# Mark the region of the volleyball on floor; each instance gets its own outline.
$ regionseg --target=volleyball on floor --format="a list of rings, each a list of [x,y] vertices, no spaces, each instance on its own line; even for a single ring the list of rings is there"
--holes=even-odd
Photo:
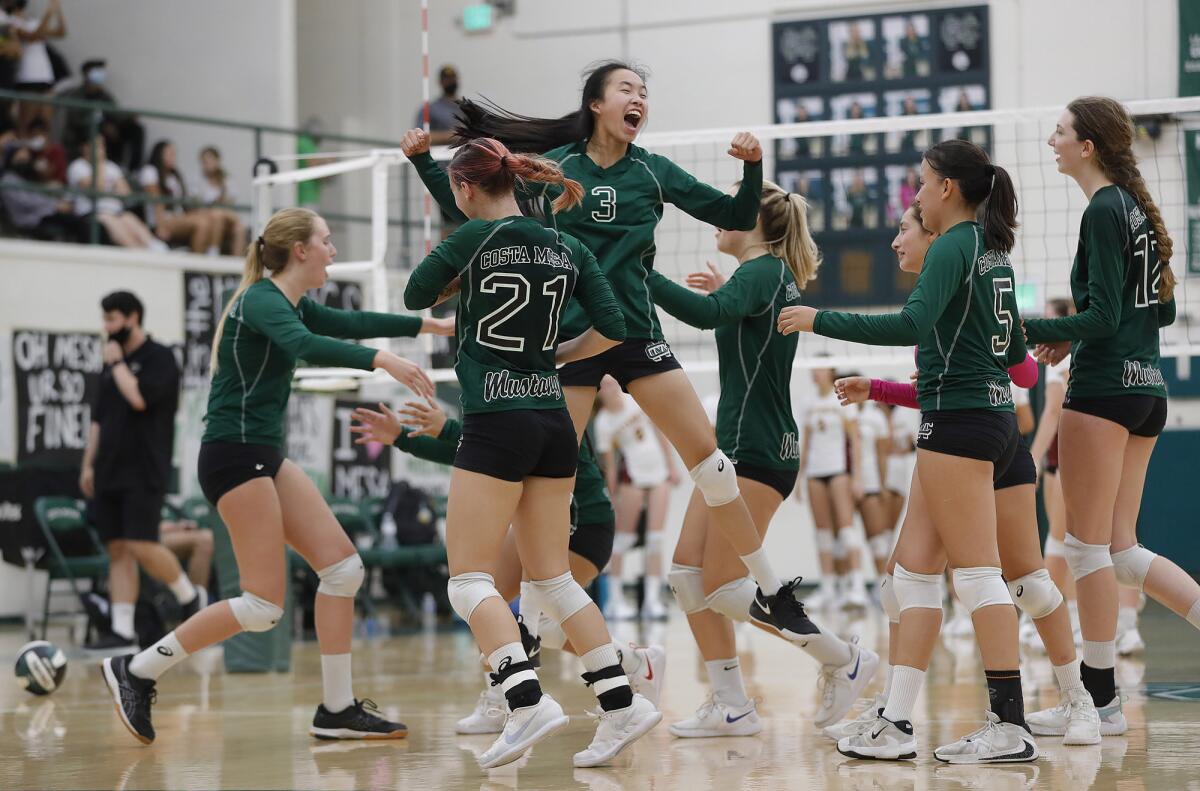
[[[47,641],[34,641],[26,644],[19,651],[15,666],[15,672],[19,685],[33,695],[49,695],[61,685],[67,670],[67,658],[59,647]]]

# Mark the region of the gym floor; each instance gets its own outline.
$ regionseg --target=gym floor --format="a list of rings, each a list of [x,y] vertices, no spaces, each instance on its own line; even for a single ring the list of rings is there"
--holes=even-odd
[[[1106,737],[1100,746],[1063,748],[1054,738],[1039,739],[1043,757],[1033,764],[978,768],[941,765],[931,757],[932,748],[980,725],[987,701],[973,640],[944,641],[935,652],[915,721],[921,748],[917,762],[871,763],[847,760],[810,725],[817,702],[815,665],[797,649],[753,630],[739,634],[748,689],[761,700],[764,733],[752,738],[681,740],[671,737],[665,725],[690,714],[707,696],[701,663],[682,617],[645,629],[628,623],[617,626],[618,639],[664,642],[668,651],[663,724],[606,769],[573,770],[570,755],[588,744],[595,726],[585,713],[596,701],[579,680],[579,660],[546,651],[542,682],[572,716],[570,728],[540,745],[520,762],[486,774],[474,759],[495,737],[454,735],[454,721],[470,711],[482,686],[476,651],[465,629],[355,641],[355,691],[410,727],[408,740],[393,742],[318,742],[306,734],[321,691],[316,643],[296,644],[291,674],[225,675],[219,648],[200,653],[160,681],[155,717],[158,739],[150,748],[138,745],[121,725],[101,681],[99,661],[72,653],[64,685],[50,697],[33,697],[10,682],[0,683],[0,789],[361,789],[688,789],[961,789],[1200,789],[1195,761],[1200,743],[1200,634],[1154,603],[1143,614],[1141,630],[1149,648],[1142,659],[1119,661],[1117,672],[1131,729],[1125,737]],[[1044,656],[1026,655],[1022,662],[1028,708],[1058,702],[1051,669]],[[883,616],[875,614],[837,627],[882,648]],[[16,626],[0,631],[0,654],[10,666],[26,634]],[[65,629],[51,629],[50,639],[65,644]],[[882,667],[869,691],[876,692],[884,681]]]

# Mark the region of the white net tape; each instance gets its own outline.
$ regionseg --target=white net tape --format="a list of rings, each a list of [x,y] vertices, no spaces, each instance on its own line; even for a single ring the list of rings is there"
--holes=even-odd
[[[766,172],[788,190],[807,193],[815,207],[809,217],[814,228],[852,246],[856,234],[872,235],[874,250],[886,245],[911,192],[903,185],[910,169],[919,163],[921,150],[937,140],[960,135],[989,147],[994,161],[1011,172],[1019,194],[1021,224],[1013,259],[1021,284],[1021,308],[1027,314],[1040,314],[1046,298],[1071,296],[1068,281],[1085,198],[1073,181],[1057,172],[1046,140],[1063,108],[1042,108],[892,117],[751,127],[767,153]],[[258,178],[256,196],[271,196],[273,186],[319,178],[343,179],[342,194],[377,189],[370,204],[373,223],[368,255],[351,254],[368,261],[367,270],[386,267],[389,277],[369,277],[374,287],[390,290],[381,303],[400,311],[397,295],[406,273],[425,253],[423,186],[398,151],[390,150]],[[1128,107],[1137,118],[1153,117],[1156,135],[1141,134],[1135,145],[1142,173],[1162,212],[1175,245],[1173,268],[1179,278],[1177,323],[1163,332],[1163,356],[1200,355],[1200,333],[1189,320],[1200,311],[1200,287],[1187,275],[1189,248],[1184,129],[1200,128],[1200,97],[1133,102]],[[667,157],[703,181],[725,190],[741,176],[741,164],[724,153],[737,128],[642,134],[639,145]],[[712,228],[669,205],[658,228],[655,268],[678,282],[710,260],[729,273],[736,264],[716,252]],[[865,287],[862,302],[854,302],[855,284],[887,282],[895,270],[894,259],[876,254],[875,271],[857,272],[858,261],[828,255],[817,286],[805,295],[805,303],[824,308],[825,280],[840,285],[838,305],[872,311],[896,309],[904,294],[893,287],[885,305]],[[804,334],[801,339],[796,368],[833,366],[871,371],[906,370],[913,364],[910,349],[866,347]],[[663,313],[665,335],[690,372],[714,372],[717,352],[710,334],[687,326]],[[885,164],[853,167],[855,152],[878,155]],[[824,154],[821,168],[808,169],[796,153]],[[855,210],[854,191],[866,190],[872,200]],[[387,174],[386,184],[359,177],[355,171]],[[433,237],[439,238],[440,217],[435,207]],[[453,379],[451,370],[434,371],[438,380]],[[850,167],[828,165],[844,154]]]

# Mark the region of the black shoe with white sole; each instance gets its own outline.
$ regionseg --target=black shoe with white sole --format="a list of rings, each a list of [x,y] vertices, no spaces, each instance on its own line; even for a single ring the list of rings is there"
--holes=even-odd
[[[753,621],[775,628],[787,639],[802,639],[806,635],[818,634],[820,630],[807,616],[803,603],[796,598],[795,591],[802,578],[797,577],[781,586],[776,595],[768,596],[759,587],[750,608],[750,616]]]
[[[376,704],[371,699],[355,700],[354,704],[339,712],[331,713],[321,703],[318,707],[309,733],[316,738],[329,740],[340,739],[360,739],[364,740],[401,739],[407,737],[407,726],[401,723],[388,721],[382,717]]]
[[[113,699],[122,722],[132,735],[143,744],[151,744],[155,738],[155,731],[151,721],[151,707],[156,699],[155,681],[142,679],[129,672],[129,666],[133,654],[105,658],[102,668],[104,681]]]

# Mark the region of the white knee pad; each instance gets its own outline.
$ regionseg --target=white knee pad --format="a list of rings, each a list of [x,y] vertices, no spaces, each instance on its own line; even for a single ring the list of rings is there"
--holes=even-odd
[[[690,614],[702,611],[708,607],[703,590],[700,568],[673,563],[667,576],[668,582],[677,602],[684,613]]]
[[[843,552],[847,554],[854,550],[860,549],[862,545],[862,535],[859,529],[853,526],[847,526],[839,529],[837,533],[837,541],[843,547]]]
[[[832,532],[833,537],[831,553],[834,559],[840,561],[846,559],[849,553],[849,547],[842,541],[842,531]]]
[[[316,572],[320,580],[317,592],[332,596],[351,598],[355,596],[365,577],[364,566],[360,556],[356,553]]]
[[[502,598],[496,588],[493,576],[484,572],[469,572],[451,577],[448,581],[447,586],[448,597],[452,607],[462,620],[468,623],[473,612],[482,602],[491,597]]]
[[[1064,540],[1065,556],[1069,567],[1075,580],[1077,581],[1095,572],[1113,565],[1109,550],[1110,544],[1085,544],[1069,533]]]
[[[885,574],[880,580],[880,588],[879,588],[881,604],[890,623],[898,623],[900,618],[901,608],[896,593],[896,582],[892,574]]]
[[[592,603],[591,599],[568,571],[558,576],[547,580],[535,580],[531,582],[544,612],[554,621],[560,624],[577,612]]]
[[[831,555],[835,553],[835,544],[834,531],[830,530],[817,529],[815,532],[815,537],[818,553]]]
[[[1059,557],[1065,557],[1065,546],[1063,541],[1048,535],[1045,542],[1043,554],[1044,558]]]
[[[906,609],[920,608],[941,610],[944,597],[944,586],[942,574],[918,574],[909,571],[897,562],[893,576],[895,595],[901,613]]]
[[[726,505],[739,497],[740,493],[735,469],[733,464],[721,450],[717,449],[710,456],[690,470],[690,475],[696,486],[703,494],[706,504],[711,507]]]
[[[661,549],[663,541],[663,536],[661,531],[652,531],[646,533],[644,545],[644,551],[648,554],[658,553]]]
[[[284,609],[252,593],[244,592],[240,596],[230,599],[229,604],[235,618],[246,632],[263,632],[272,629],[284,615]]]
[[[983,607],[998,605],[1013,605],[1013,600],[1008,587],[1003,580],[1001,568],[995,567],[954,568],[953,577],[955,593],[969,612],[973,613]]]
[[[542,649],[562,650],[568,640],[560,625],[554,622],[545,612],[539,614],[538,633],[540,640],[540,645]]]
[[[1141,590],[1152,562],[1157,555],[1139,544],[1135,544],[1127,549],[1111,554],[1111,558],[1117,582],[1122,585]]]
[[[744,577],[725,584],[709,594],[706,600],[708,608],[737,622],[749,622],[749,609],[755,598],[758,585],[748,577]]]
[[[873,557],[879,559],[886,559],[891,553],[893,546],[893,531],[887,530],[868,539],[868,543]]]
[[[612,555],[617,556],[622,555],[632,549],[636,543],[637,537],[636,533],[628,532],[619,532],[614,535],[613,544]]]
[[[1034,620],[1038,620],[1054,612],[1063,603],[1063,595],[1054,583],[1046,569],[1042,568],[1008,583],[1008,588],[1016,605]]]

